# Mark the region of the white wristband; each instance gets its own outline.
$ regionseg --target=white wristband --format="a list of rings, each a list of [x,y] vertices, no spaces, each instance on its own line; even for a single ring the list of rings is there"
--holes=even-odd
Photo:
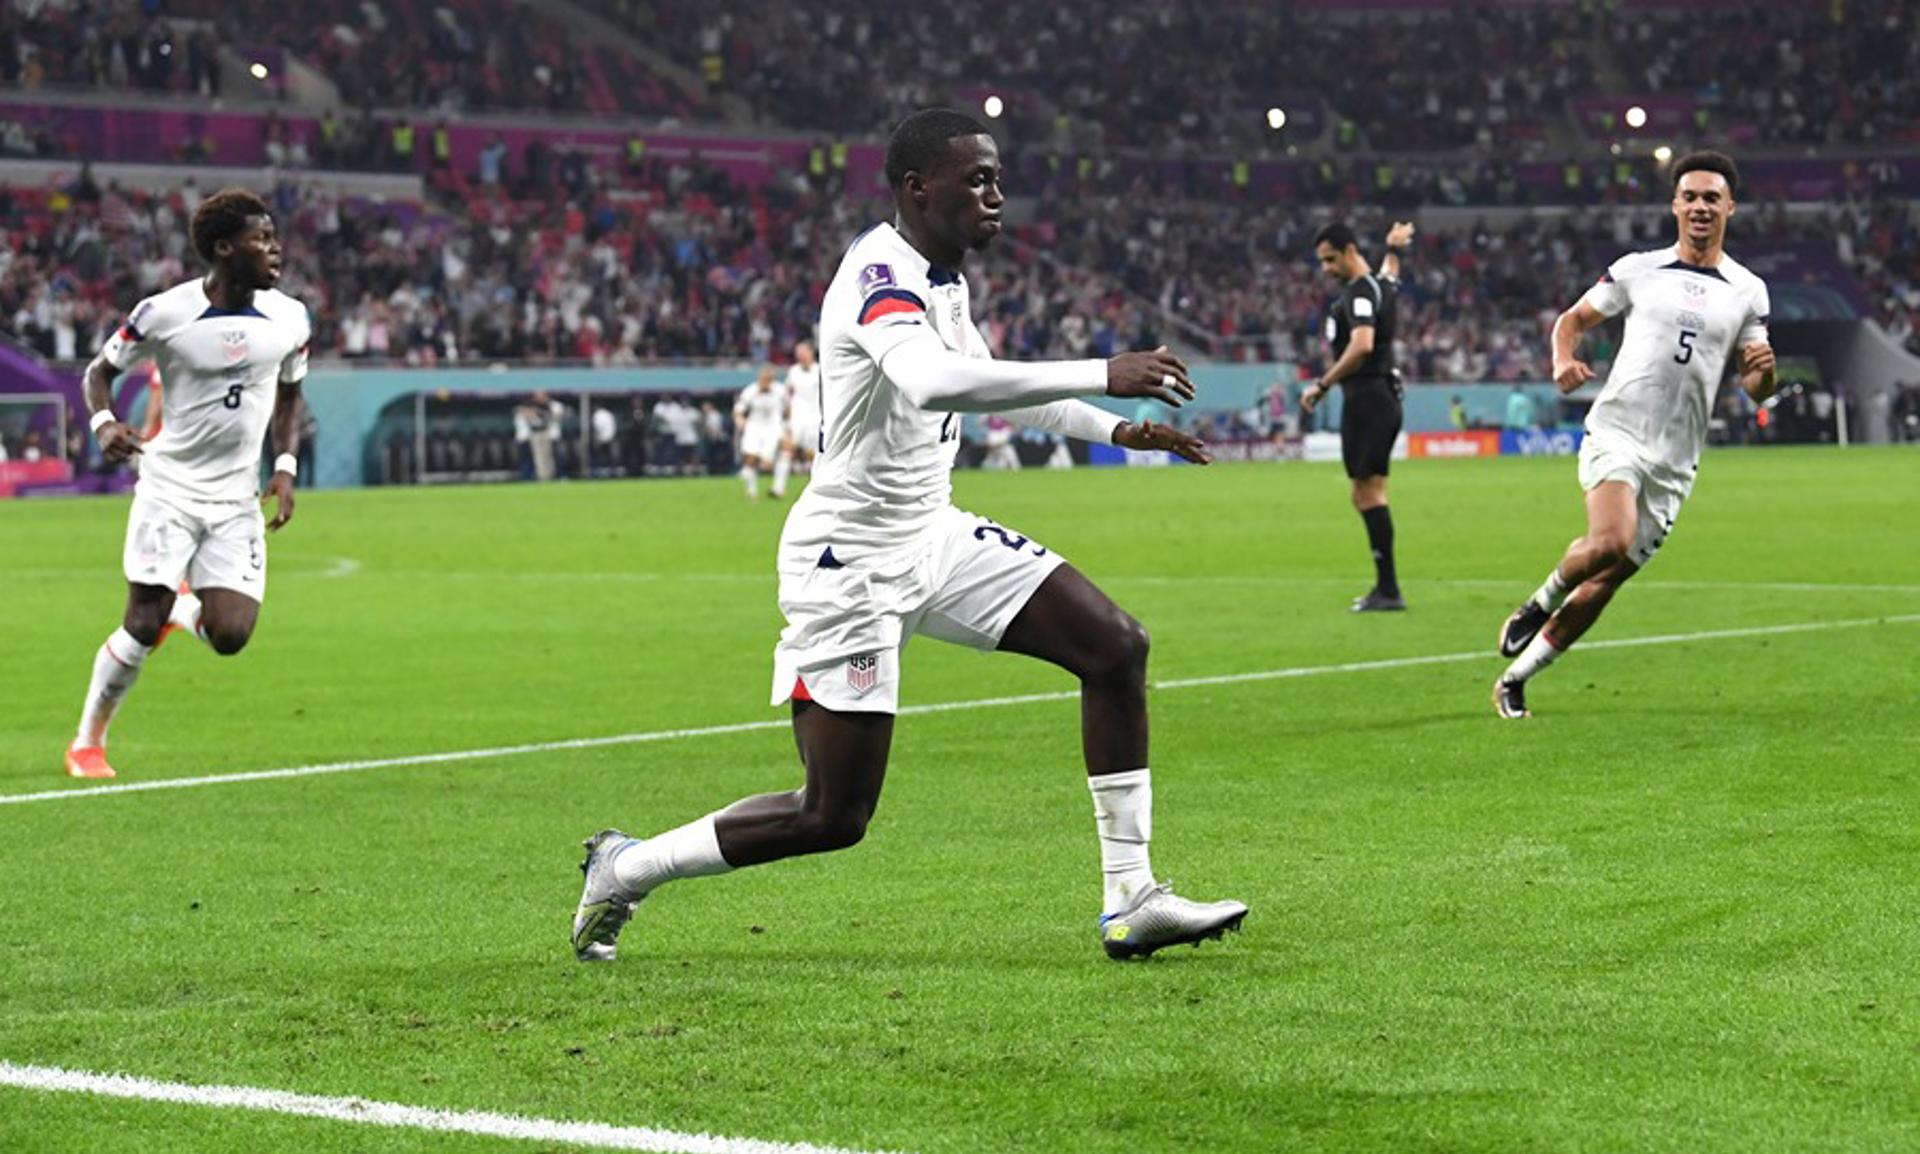
[[[117,421],[117,418],[109,408],[102,408],[93,414],[90,421],[91,431],[97,436],[103,425]]]
[[[298,460],[294,454],[282,453],[277,456],[274,463],[274,473],[285,473],[291,476],[297,477],[298,471]]]

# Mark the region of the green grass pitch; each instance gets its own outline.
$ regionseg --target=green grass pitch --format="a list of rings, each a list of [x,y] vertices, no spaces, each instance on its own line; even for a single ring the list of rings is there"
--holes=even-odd
[[[903,717],[876,826],[856,850],[671,886],[643,906],[613,966],[579,966],[565,944],[581,837],[606,823],[651,833],[746,794],[798,783],[791,738],[779,729],[0,807],[0,1061],[543,1117],[894,1151],[1911,1151],[1920,1146],[1920,621],[1920,453],[1859,449],[1714,451],[1668,547],[1591,635],[1597,641],[1833,622],[1834,628],[1575,650],[1533,684],[1530,723],[1499,723],[1487,702],[1496,627],[1581,527],[1572,460],[1410,462],[1395,469],[1393,496],[1409,614],[1356,617],[1344,609],[1371,574],[1337,468],[1299,465],[958,476],[957,501],[1059,549],[1148,625],[1156,681],[1481,651],[1475,659],[1166,689],[1153,695],[1156,869],[1196,896],[1240,896],[1253,908],[1241,936],[1120,966],[1097,949],[1098,863],[1070,699]],[[771,559],[783,509],[716,480],[302,494],[295,523],[272,541],[269,598],[252,648],[226,661],[177,637],[153,657],[115,727],[112,754],[129,782],[764,720],[776,615]],[[0,503],[0,795],[75,787],[58,773],[96,647],[118,618],[125,500]],[[534,1144],[0,1088],[0,1151],[528,1151]],[[902,699],[920,705],[1072,688],[1058,670],[920,641],[909,648]]]

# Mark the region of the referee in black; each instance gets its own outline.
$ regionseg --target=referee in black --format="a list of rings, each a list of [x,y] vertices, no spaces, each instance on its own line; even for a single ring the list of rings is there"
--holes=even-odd
[[[1341,420],[1342,456],[1352,487],[1352,502],[1365,524],[1376,569],[1376,585],[1350,606],[1356,612],[1402,611],[1406,608],[1397,580],[1394,556],[1394,532],[1386,493],[1391,453],[1402,426],[1401,388],[1394,365],[1398,260],[1396,251],[1412,239],[1412,225],[1396,223],[1388,238],[1388,254],[1378,277],[1358,250],[1356,234],[1348,224],[1336,221],[1321,228],[1315,238],[1315,254],[1322,270],[1343,287],[1329,311],[1325,327],[1335,360],[1318,381],[1302,392],[1301,405],[1309,414],[1336,383],[1345,389]]]

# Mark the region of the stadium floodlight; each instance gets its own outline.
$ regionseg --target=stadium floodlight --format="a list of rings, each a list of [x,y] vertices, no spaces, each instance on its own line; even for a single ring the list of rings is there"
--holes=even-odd
[[[993,119],[999,118],[1004,110],[1004,102],[997,94],[987,96],[983,105],[986,116]]]
[[[1667,163],[1672,159],[1673,153],[1671,147],[1663,144],[1654,149],[1653,155],[1655,160],[1663,165]]]
[[[1269,128],[1277,131],[1285,127],[1287,119],[1285,111],[1277,106],[1267,110],[1266,119]]]
[[[1647,123],[1648,116],[1646,111],[1643,107],[1636,105],[1627,109],[1625,113],[1625,122],[1629,128],[1639,129]]]
[[[269,75],[269,67],[263,62],[256,61],[251,64],[249,70],[250,74],[257,80],[265,81]]]

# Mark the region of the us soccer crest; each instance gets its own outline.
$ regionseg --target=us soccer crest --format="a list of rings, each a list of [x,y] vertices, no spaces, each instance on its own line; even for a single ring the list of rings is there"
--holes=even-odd
[[[848,660],[847,675],[849,687],[856,695],[863,695],[872,690],[877,683],[879,670],[879,653],[868,653],[855,656]]]
[[[1707,294],[1707,286],[1696,279],[1689,278],[1683,286],[1684,293],[1691,301],[1703,300]]]
[[[248,344],[247,335],[244,330],[225,330],[221,334],[224,357],[228,364],[235,364],[245,361],[248,355]]]

